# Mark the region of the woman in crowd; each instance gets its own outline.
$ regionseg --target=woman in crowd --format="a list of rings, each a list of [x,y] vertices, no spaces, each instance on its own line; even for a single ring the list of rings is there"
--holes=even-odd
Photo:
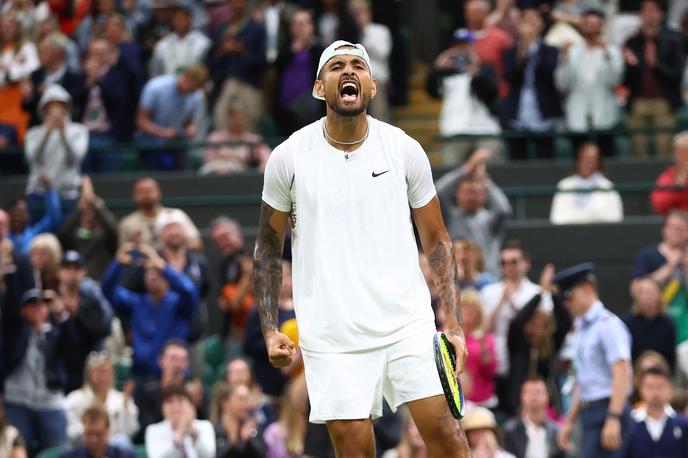
[[[619,193],[615,191],[613,183],[604,176],[602,158],[598,146],[593,143],[584,143],[579,149],[576,156],[574,174],[561,180],[556,187],[558,191],[554,196],[550,216],[551,224],[577,224],[611,222],[619,222],[623,220],[623,205]]]
[[[497,281],[496,277],[485,269],[485,262],[480,248],[474,241],[465,239],[458,239],[453,242],[455,255],[457,266],[462,272],[461,281],[461,288],[473,288],[479,291],[485,286]]]
[[[92,38],[101,34],[109,17],[117,12],[117,2],[114,0],[95,0],[92,4],[92,13],[81,22],[76,32],[79,47],[84,53],[87,49]]]
[[[662,355],[673,371],[676,359],[676,331],[674,323],[666,312],[666,305],[662,300],[662,294],[660,285],[650,277],[643,277],[633,281],[632,288],[632,294],[634,301],[630,314],[625,317],[624,321],[630,332],[632,340],[631,356],[633,361],[637,360],[639,356],[648,350],[653,350]]]
[[[223,384],[219,389],[215,409],[219,414],[215,424],[217,451],[217,458],[261,458],[265,455],[264,445],[259,434],[257,421],[253,413],[253,406],[250,389],[246,385],[240,384],[235,385]]]
[[[138,411],[132,396],[133,384],[128,382],[122,391],[115,390],[115,374],[112,362],[108,353],[104,352],[94,352],[87,357],[85,368],[85,384],[83,388],[71,392],[66,398],[66,404],[65,408],[68,422],[67,433],[71,442],[75,443],[81,441],[83,433],[82,414],[86,409],[95,404],[101,405],[108,413],[110,421],[111,442],[121,446],[131,446],[131,438],[139,430]]]
[[[0,123],[9,124],[15,128],[20,142],[22,141],[29,121],[29,114],[22,109],[22,102],[23,96],[21,86],[22,81],[28,78],[32,72],[39,68],[40,63],[36,46],[25,35],[22,31],[21,26],[14,13],[5,13],[0,15],[0,99],[2,103],[2,109],[0,109]]]
[[[302,373],[290,381],[286,387],[280,407],[279,419],[267,427],[264,434],[264,440],[266,447],[266,458],[289,458],[298,457],[303,454],[306,428],[308,420],[308,397],[306,389],[305,375]]]
[[[473,389],[467,400],[486,407],[495,407],[497,402],[495,394],[495,383],[494,379],[497,366],[495,351],[494,337],[493,333],[485,333],[481,328],[483,317],[483,306],[479,294],[472,289],[462,291],[461,297],[462,305],[461,309],[468,356],[465,367],[471,378]]]
[[[8,424],[5,415],[4,402],[0,397],[0,457],[13,458],[27,458],[27,452],[21,435],[17,429],[13,426]]]
[[[633,408],[637,408],[641,406],[641,400],[639,390],[640,374],[646,370],[653,367],[658,367],[665,371],[670,372],[671,370],[668,362],[662,355],[655,351],[651,350],[647,350],[638,356],[633,365],[633,391],[630,396],[629,401]]]
[[[62,257],[62,249],[57,237],[50,233],[38,234],[32,241],[30,247],[29,258],[34,270],[34,279],[37,288],[51,290],[57,290],[59,287],[59,270]]]

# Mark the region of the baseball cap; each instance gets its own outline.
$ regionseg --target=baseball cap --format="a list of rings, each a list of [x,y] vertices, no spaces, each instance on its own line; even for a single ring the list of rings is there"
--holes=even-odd
[[[372,78],[372,74],[369,56],[365,48],[362,44],[358,43],[355,44],[344,40],[337,40],[328,46],[321,54],[316,74],[316,80],[319,79],[319,76],[322,69],[329,60],[338,55],[348,55],[361,57],[366,63]],[[312,93],[313,97],[320,100],[326,100],[322,97],[316,95],[315,84]],[[345,49],[339,49],[343,47],[348,47]],[[355,49],[351,49],[352,46]]]
[[[69,250],[64,253],[61,263],[61,265],[72,264],[76,264],[81,267],[83,267],[84,263],[82,256],[77,251],[73,250]]]
[[[465,28],[459,28],[454,31],[452,38],[454,42],[461,42],[472,43],[476,40],[472,32]]]
[[[22,305],[33,304],[41,302],[43,298],[42,291],[37,288],[32,288],[27,290],[22,294],[21,301]]]

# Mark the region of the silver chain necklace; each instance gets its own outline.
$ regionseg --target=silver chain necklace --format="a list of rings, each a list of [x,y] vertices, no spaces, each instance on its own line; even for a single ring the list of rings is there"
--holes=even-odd
[[[363,137],[357,141],[349,142],[343,142],[336,140],[330,136],[326,126],[326,120],[323,123],[323,131],[326,138],[333,143],[340,145],[348,146],[355,145],[359,143],[363,142],[367,139],[369,132],[369,123],[366,124],[366,131]]]

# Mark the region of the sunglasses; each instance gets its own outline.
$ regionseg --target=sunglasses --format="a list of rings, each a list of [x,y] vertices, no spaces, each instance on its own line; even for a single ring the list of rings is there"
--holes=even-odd
[[[500,262],[502,266],[509,265],[517,265],[520,260],[518,259],[501,259]]]

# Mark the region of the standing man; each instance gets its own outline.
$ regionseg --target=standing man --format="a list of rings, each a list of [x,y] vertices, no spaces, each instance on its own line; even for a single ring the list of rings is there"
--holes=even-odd
[[[294,300],[311,407],[310,422],[327,424],[337,456],[376,456],[372,419],[381,416],[383,394],[393,410],[405,403],[433,456],[469,456],[468,446],[458,423],[452,418],[435,372],[432,339],[435,329],[429,292],[422,276],[410,218],[412,212],[425,251],[429,259],[447,319],[446,334],[458,354],[458,372],[462,370],[466,354],[459,302],[459,281],[449,236],[444,226],[427,156],[417,142],[405,135],[402,131],[365,115],[370,101],[376,95],[376,81],[372,78],[368,54],[362,45],[337,40],[322,53],[312,95],[326,101],[328,116],[299,130],[272,152],[266,168],[259,232],[256,244],[254,271],[257,301],[270,362],[277,368],[289,365],[294,355],[294,343],[278,330],[278,301],[282,272],[281,254],[287,225],[291,218],[292,231]]]
[[[592,263],[582,263],[556,274],[553,282],[559,287],[559,293],[564,304],[576,319],[575,325],[577,342],[574,364],[576,375],[576,389],[570,409],[558,438],[561,447],[565,450],[571,450],[571,434],[574,423],[580,414],[582,425],[582,441],[580,453],[582,458],[596,458],[619,457],[624,436],[628,434],[630,423],[629,409],[626,402],[631,386],[631,339],[627,328],[618,317],[606,309],[599,299]]]

